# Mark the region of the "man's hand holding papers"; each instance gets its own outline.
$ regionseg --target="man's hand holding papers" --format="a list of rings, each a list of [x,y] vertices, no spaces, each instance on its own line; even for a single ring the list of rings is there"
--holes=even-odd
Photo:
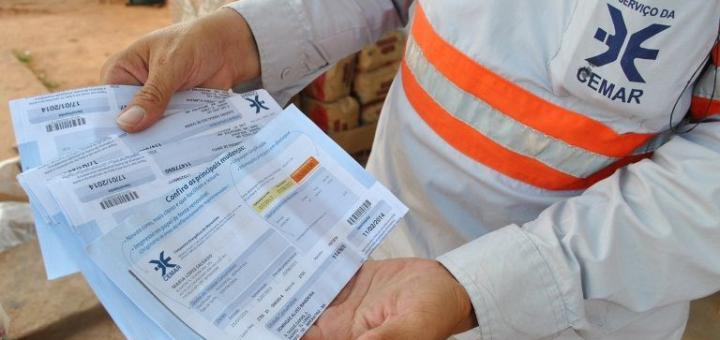
[[[360,270],[322,315],[313,327],[308,330],[302,340],[324,340],[347,339],[374,340],[415,339],[444,339],[477,326],[472,307],[466,291],[439,262],[432,260],[409,258],[366,262]]]
[[[265,339],[273,338],[296,339],[303,335],[408,209],[365,171],[300,112],[292,106],[277,117],[257,134],[209,163],[206,169],[175,183],[156,185],[155,190],[162,194],[155,200],[135,209],[134,213],[88,247],[89,255],[132,301],[172,337],[183,338],[196,334],[208,338]],[[60,191],[53,191],[57,200],[65,196]]]
[[[261,71],[257,47],[249,27],[244,18],[232,9],[222,9],[190,23],[179,23],[156,31],[139,40],[123,51],[111,57],[104,66],[102,72],[102,79],[104,83],[144,85],[117,120],[118,124],[126,131],[135,132],[146,129],[161,118],[173,94],[177,91],[197,87],[227,89],[242,82],[257,77]]]
[[[246,339],[271,338],[298,339],[311,326],[408,209],[293,106],[276,117],[279,108],[264,91],[232,97],[168,117],[141,134],[122,134],[109,137],[60,159],[48,161],[20,176],[41,220],[57,230],[63,243],[121,329],[132,338],[145,331],[157,338],[229,338]]]

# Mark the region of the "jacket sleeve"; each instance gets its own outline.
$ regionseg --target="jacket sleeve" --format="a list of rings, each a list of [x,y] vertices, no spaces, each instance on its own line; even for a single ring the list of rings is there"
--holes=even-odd
[[[343,58],[359,50],[365,45],[375,41],[385,32],[398,28],[407,21],[409,0],[242,0],[226,5],[234,9],[244,17],[250,26],[259,49],[261,65],[261,85],[267,90],[282,104],[286,103],[289,99],[328,67]]]
[[[539,338],[581,325],[584,312],[584,300],[601,299],[632,311],[647,311],[656,307],[703,297],[720,289],[720,121],[707,121],[697,126],[692,132],[675,137],[655,153],[652,159],[643,161],[618,171],[612,176],[590,188],[582,195],[551,206],[535,220],[522,226],[511,225],[486,235],[438,258],[456,277],[471,295],[481,332],[489,339]]]
[[[637,313],[699,298],[720,290],[720,119],[707,117],[689,132],[676,135],[654,153],[653,157],[622,169],[575,197],[549,207],[535,220],[521,226],[511,225],[485,235],[438,258],[465,287],[472,299],[479,325],[476,331],[482,339],[517,339],[546,337],[570,329],[581,331],[588,325],[585,315],[587,300],[600,300],[609,308]],[[695,92],[718,104],[718,92],[703,87],[701,80]],[[701,107],[704,114],[718,113],[717,106],[710,106],[706,100]],[[711,65],[712,76],[705,74],[701,79],[718,76]]]

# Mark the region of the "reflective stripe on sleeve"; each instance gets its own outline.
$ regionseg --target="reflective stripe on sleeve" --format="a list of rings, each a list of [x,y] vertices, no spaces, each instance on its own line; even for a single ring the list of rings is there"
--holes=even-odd
[[[429,96],[415,80],[405,61],[401,66],[401,76],[403,87],[410,103],[421,118],[444,140],[454,148],[468,157],[485,165],[507,176],[531,185],[548,190],[582,190],[612,174],[615,170],[626,165],[650,156],[650,152],[623,158],[585,178],[576,177],[557,170],[533,158],[516,153],[494,142],[477,131],[469,125],[456,118],[441,107]]]
[[[454,117],[463,122],[494,142],[514,152],[533,158],[554,169],[579,178],[584,178],[618,160],[614,157],[610,157],[590,152],[566,143],[527,126],[494,109],[481,100],[463,91],[438,72],[434,68],[425,58],[411,36],[408,40],[406,51],[406,61],[409,71],[415,80],[444,111],[454,113]]]
[[[622,157],[626,156],[652,138],[654,134],[639,134],[635,133],[619,134],[604,124],[576,112],[571,111],[543,99],[494,73],[461,52],[436,33],[424,13],[421,6],[417,6],[411,33],[412,37],[430,64],[458,87],[487,103],[488,105],[521,123],[567,143],[595,153],[611,157]]]
[[[600,122],[547,101],[492,72],[470,58],[445,41],[435,31],[418,5],[401,70],[403,88],[410,103],[421,118],[443,139],[461,153],[497,171],[517,180],[548,190],[581,190],[608,176],[618,168],[647,157],[662,141],[656,134],[618,133]]]

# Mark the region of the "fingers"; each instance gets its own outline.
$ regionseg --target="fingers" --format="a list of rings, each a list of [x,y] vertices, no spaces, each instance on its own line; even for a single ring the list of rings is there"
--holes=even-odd
[[[227,71],[227,67],[222,67],[215,74],[211,76],[203,82],[197,85],[202,88],[217,89],[225,90],[229,89],[234,85],[233,80],[231,77],[231,72]]]
[[[251,79],[259,75],[260,63],[252,32],[244,19],[233,10],[222,10],[189,24],[178,24],[154,32],[130,46],[126,51],[110,60],[102,72],[104,82],[120,84],[144,84],[125,110],[119,114],[116,120],[119,127],[128,132],[137,132],[147,129],[162,117],[172,96],[173,92],[198,86],[221,89],[226,89],[243,80]]]
[[[148,76],[148,69],[146,61],[147,50],[144,43],[141,41],[135,43],[126,50],[115,54],[109,58],[104,64],[101,69],[100,75],[102,83],[107,84],[140,85],[146,81]]]
[[[316,325],[312,325],[302,337],[301,340],[325,340],[325,338],[321,328]]]
[[[121,68],[112,68],[108,71],[103,73],[101,77],[103,84],[111,84],[134,85],[142,85],[142,80],[135,76],[128,70]]]
[[[168,72],[161,70],[153,70],[150,74],[147,80],[138,93],[134,96],[127,109],[120,113],[116,119],[117,124],[124,130],[128,132],[139,132],[151,126],[162,117],[177,86],[168,76]]]
[[[387,321],[380,326],[366,332],[359,337],[358,340],[401,340],[406,339],[410,340],[431,339],[442,339],[435,336],[432,331],[428,329],[427,325],[423,325],[423,323],[409,318],[398,317]]]
[[[113,57],[104,64],[101,71],[101,83],[106,84],[142,85],[142,80],[135,76],[132,70],[130,70],[121,64],[123,62],[117,57]]]
[[[101,82],[108,84],[139,85],[147,83],[151,86],[144,86],[124,111],[120,113],[116,119],[117,124],[124,130],[130,132],[140,131],[151,125],[160,118],[157,112],[164,112],[167,102],[163,93],[155,83],[160,82],[154,79],[152,83],[148,77],[148,70],[145,63],[135,54],[131,51],[127,51],[113,56],[103,65],[101,72]]]

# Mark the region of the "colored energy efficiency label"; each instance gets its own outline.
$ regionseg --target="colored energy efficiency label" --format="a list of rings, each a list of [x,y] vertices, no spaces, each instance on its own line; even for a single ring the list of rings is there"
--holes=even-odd
[[[319,163],[314,157],[311,156],[289,176],[273,187],[252,205],[257,213],[262,214],[266,209],[269,206],[281,196],[289,190],[295,187],[315,169],[316,169]]]

